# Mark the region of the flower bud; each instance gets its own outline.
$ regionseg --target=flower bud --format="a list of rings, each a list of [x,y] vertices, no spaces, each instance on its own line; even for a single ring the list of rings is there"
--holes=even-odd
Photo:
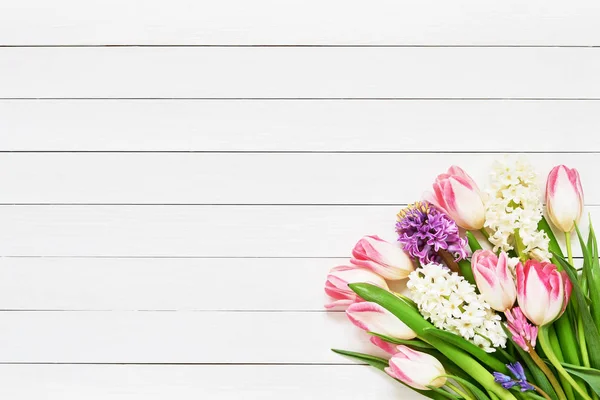
[[[349,288],[348,284],[355,283],[370,283],[384,289],[388,290],[388,286],[385,280],[380,276],[369,270],[354,266],[338,266],[331,269],[327,277],[325,288],[325,292],[334,300],[330,303],[325,305],[326,308],[345,307],[356,302],[363,301]]]
[[[572,285],[565,271],[559,272],[556,266],[548,262],[541,262],[534,260],[529,260],[524,264],[518,264],[516,268],[517,282],[517,296],[519,305],[521,310],[526,317],[537,326],[547,325],[557,319],[564,311],[568,303],[570,297]]]
[[[381,239],[377,236],[365,236],[356,244],[352,252],[352,256],[351,263],[369,269],[387,279],[392,280],[399,280],[407,278],[410,273],[415,269],[409,256],[398,246]]]
[[[378,304],[371,302],[362,302],[352,304],[347,308],[346,313],[351,322],[356,326],[363,330],[398,339],[409,340],[417,337],[416,333],[403,323],[400,319]]]
[[[474,180],[463,170],[459,167],[453,166],[448,169],[447,173],[439,175],[433,185],[433,193],[426,194],[426,199],[442,210],[454,220],[459,227],[469,230],[478,230],[484,227],[485,215],[485,207],[478,187]]]
[[[505,252],[501,252],[499,257],[490,250],[477,250],[473,255],[471,261],[473,274],[479,290],[483,297],[490,305],[494,310],[502,312],[512,307],[516,299],[516,285],[508,265],[508,257]]]
[[[413,350],[406,346],[401,345],[396,347],[398,351],[389,361],[389,367],[384,369],[389,375],[418,390],[431,390],[428,386],[441,387],[446,383],[445,370],[442,364],[434,357],[425,353]]]
[[[584,199],[582,186],[579,175],[576,169],[570,169],[562,164],[553,168],[548,176],[546,188],[546,199],[548,216],[554,225],[563,232],[567,233],[572,231],[575,225],[580,219],[583,212]]]

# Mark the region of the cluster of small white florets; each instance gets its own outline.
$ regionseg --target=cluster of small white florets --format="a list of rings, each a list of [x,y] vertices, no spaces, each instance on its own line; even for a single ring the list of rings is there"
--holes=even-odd
[[[540,191],[536,182],[536,174],[531,164],[521,158],[513,162],[509,160],[495,162],[491,176],[491,184],[487,193],[485,217],[485,226],[491,233],[489,240],[494,246],[494,251],[504,250],[509,251],[515,249],[515,233],[517,231],[524,247],[524,253],[539,260],[546,260],[551,256],[548,250],[549,239],[543,231],[538,231],[538,224],[542,217],[543,207],[540,197]]]
[[[496,347],[505,347],[507,338],[501,326],[501,319],[490,306],[475,290],[475,286],[469,283],[462,277],[436,264],[428,264],[412,272],[407,283],[412,298],[418,306],[421,315],[432,322],[437,328],[457,334],[468,340],[488,352],[494,352]]]

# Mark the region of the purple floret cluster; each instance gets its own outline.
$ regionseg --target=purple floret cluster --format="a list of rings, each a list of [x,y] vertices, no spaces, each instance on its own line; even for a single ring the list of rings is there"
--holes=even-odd
[[[414,258],[419,260],[421,264],[428,264],[433,263],[442,264],[442,260],[438,253],[442,249],[451,254],[457,261],[468,257],[465,248],[467,241],[459,236],[459,229],[455,222],[429,202],[417,202],[398,212],[398,220],[396,224],[396,231],[399,235],[398,240],[403,246],[404,250]]]

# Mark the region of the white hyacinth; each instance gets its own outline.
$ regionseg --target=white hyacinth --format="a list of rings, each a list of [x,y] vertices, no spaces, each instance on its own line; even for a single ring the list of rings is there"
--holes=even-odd
[[[476,293],[475,286],[469,283],[461,276],[435,264],[428,264],[412,272],[407,283],[412,298],[418,306],[420,313],[436,327],[459,335],[488,352],[494,352],[496,347],[505,347],[507,338],[501,326],[501,318],[493,311],[488,303],[480,295]]]
[[[518,232],[524,247],[524,253],[539,260],[544,261],[551,257],[548,249],[549,239],[545,233],[537,230],[538,224],[542,217],[543,205],[540,196],[540,191],[536,182],[536,174],[531,164],[522,159],[512,161],[508,160],[498,161],[494,164],[491,176],[491,184],[488,190],[488,197],[486,201],[485,226],[491,232],[489,240],[494,246],[494,252],[501,250],[507,251],[515,249],[515,232]],[[515,264],[516,260],[512,260],[511,264]]]

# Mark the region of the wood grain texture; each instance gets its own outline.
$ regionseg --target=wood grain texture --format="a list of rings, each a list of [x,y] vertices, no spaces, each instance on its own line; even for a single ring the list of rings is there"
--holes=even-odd
[[[600,151],[600,101],[540,100],[489,101],[469,100],[339,100],[123,100],[119,101],[109,100],[0,100],[0,151],[312,151],[496,151]],[[584,140],[572,140],[574,132]]]
[[[147,258],[11,258],[0,258],[0,304],[2,309],[25,310],[162,310],[166,311],[183,310],[214,311],[222,310],[273,311],[324,311],[323,305],[328,301],[322,290],[328,270],[334,266],[349,263],[347,258],[301,259],[279,258],[271,259],[248,259],[226,258],[221,259]]]
[[[170,2],[131,0],[88,1],[84,3],[73,0],[55,0],[50,4],[41,0],[23,0],[3,3],[0,9],[0,45],[11,45],[278,45],[518,45],[598,45],[600,41],[597,24],[600,13],[597,2],[589,0],[569,2],[534,0],[524,4],[517,0],[490,3],[473,0],[460,0],[451,4],[429,0],[420,2],[385,0],[370,1],[368,5],[358,0],[298,1],[255,0],[251,2],[241,0],[210,1],[176,0]]]
[[[18,153],[0,155],[0,203],[121,204],[391,204],[408,204],[420,199],[439,173],[444,173],[450,165],[460,165],[484,188],[488,186],[494,160],[506,158],[503,154],[386,153],[382,154],[347,153],[323,154],[208,153]],[[554,165],[565,164],[579,170],[586,192],[586,204],[600,205],[600,188],[593,184],[600,161],[600,153],[572,154],[526,154],[507,158],[509,160],[526,159],[534,165],[542,199],[548,173]],[[406,173],[406,168],[418,165],[411,173]]]
[[[99,312],[52,312],[32,311],[22,312],[0,312],[0,321],[4,327],[0,334],[0,362],[49,363],[133,363],[270,364],[274,363],[293,364],[352,364],[355,362],[332,352],[331,348],[351,349],[381,356],[386,355],[369,341],[370,335],[352,325],[342,312],[188,312],[184,311],[166,312],[123,312],[119,311]]]
[[[279,400],[283,397],[290,400],[309,400],[325,398],[336,400],[359,398],[376,398],[380,400],[416,399],[415,395],[403,386],[378,371],[366,366],[334,365],[183,365],[0,365],[0,393],[3,397],[18,400],[37,398],[48,400],[78,400],[83,398],[91,400],[117,399],[122,400],[163,400],[168,397],[186,400],[208,399],[237,400],[242,395],[245,400]]]
[[[600,48],[485,48],[361,47],[357,48],[299,47],[99,47],[89,48],[67,47],[39,48],[0,48],[0,98],[324,98],[552,98],[581,99],[600,98]]]
[[[365,234],[377,234],[390,241],[396,240],[394,225],[399,206],[88,206],[66,205],[62,206],[0,206],[0,254],[7,256],[64,256],[205,257],[348,257],[357,240]],[[600,206],[589,206],[583,211],[600,216]],[[581,230],[587,231],[587,218],[581,220]],[[581,256],[580,249],[574,248],[574,255]]]
[[[324,281],[329,270],[334,266],[348,264],[348,258],[202,258],[198,259],[180,258],[74,258],[2,257],[0,261],[0,306],[5,310],[131,311],[136,310],[177,311],[324,311],[323,305],[329,301],[323,291]],[[392,285],[396,292],[404,292],[404,281]],[[581,267],[583,259],[575,259],[575,267]]]

